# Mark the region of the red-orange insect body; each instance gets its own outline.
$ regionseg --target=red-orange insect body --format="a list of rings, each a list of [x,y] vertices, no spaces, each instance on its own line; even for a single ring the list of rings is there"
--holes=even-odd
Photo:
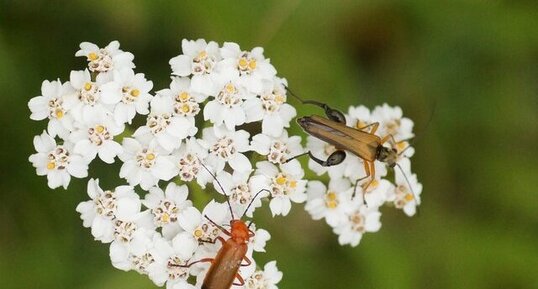
[[[218,240],[222,242],[222,246],[219,250],[215,258],[211,260],[211,265],[205,277],[202,287],[202,289],[229,289],[233,284],[240,285],[244,285],[244,280],[238,273],[239,267],[243,265],[248,266],[251,262],[246,256],[248,249],[248,243],[251,236],[253,236],[253,232],[249,230],[247,225],[241,220],[230,220],[231,229],[231,233],[221,228],[225,234],[231,236],[228,240],[224,241],[223,237],[217,237]],[[235,283],[233,282],[236,277],[240,283]],[[245,260],[246,264],[241,264],[243,260]]]
[[[205,277],[202,285],[202,289],[229,289],[232,285],[236,285],[240,286],[244,285],[244,280],[238,273],[240,266],[247,266],[251,264],[251,260],[246,256],[248,249],[248,243],[250,239],[254,234],[241,218],[235,220],[232,208],[228,199],[227,200],[228,205],[232,218],[230,225],[230,231],[217,224],[206,216],[208,220],[222,231],[226,235],[230,238],[227,240],[219,236],[213,242],[219,241],[223,244],[214,258],[208,258],[200,260],[194,263],[203,262],[211,262],[211,265]],[[207,171],[211,174],[224,194],[228,197],[220,183],[212,173],[202,164]],[[252,203],[261,192],[269,190],[264,189],[255,194],[244,213],[248,211]],[[233,283],[236,278],[239,283]],[[241,264],[244,259],[245,263]]]

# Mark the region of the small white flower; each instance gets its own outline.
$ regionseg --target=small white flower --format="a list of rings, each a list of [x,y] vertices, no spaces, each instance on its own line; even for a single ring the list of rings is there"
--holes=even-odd
[[[404,213],[409,216],[413,216],[416,212],[416,207],[421,203],[420,196],[422,189],[422,184],[419,183],[416,175],[411,172],[409,159],[404,158],[399,163],[403,171],[403,172],[399,169],[395,169],[395,182],[396,186],[391,190],[389,190],[387,201],[392,202],[396,208],[403,209]]]
[[[82,42],[80,45],[80,50],[76,52],[75,56],[86,56],[88,63],[88,67],[90,71],[100,73],[105,73],[114,69],[119,70],[123,68],[135,68],[133,61],[134,55],[128,52],[125,52],[119,49],[120,45],[118,41],[112,41],[104,48],[100,48],[95,44],[87,42]]]
[[[350,209],[353,191],[353,187],[351,187],[349,181],[342,179],[331,179],[327,190],[324,184],[318,181],[310,181],[307,189],[308,199],[305,208],[310,214],[314,220],[318,220],[324,218],[329,225],[333,227],[337,226],[345,220],[346,214]]]
[[[279,166],[279,168],[267,161],[258,162],[257,165],[256,175],[264,175],[267,179],[267,183],[264,184],[271,192],[270,208],[273,216],[278,215],[286,216],[289,212],[291,208],[291,202],[300,203],[306,201],[306,195],[305,193],[307,180],[301,180],[304,176],[304,172],[300,164],[297,160],[293,160],[285,164]]]
[[[41,91],[42,95],[33,98],[29,101],[28,106],[32,113],[29,117],[33,120],[42,120],[48,118],[49,120],[47,131],[49,132],[52,137],[58,136],[65,139],[73,128],[74,121],[70,111],[72,105],[69,101],[69,95],[73,95],[74,91],[69,82],[63,84],[59,81],[50,81],[46,80],[42,82]]]
[[[371,118],[371,122],[379,122],[380,124],[379,128],[376,134],[382,137],[391,134],[397,142],[409,139],[415,135],[412,132],[413,126],[413,122],[408,118],[403,117],[402,109],[399,106],[393,107],[390,106],[385,103],[383,106],[378,106],[372,111]],[[393,141],[390,138],[389,141]]]
[[[358,184],[355,193],[355,199],[359,200],[364,203],[369,207],[379,207],[383,205],[388,199],[391,191],[394,190],[394,185],[387,180],[383,179],[374,179],[370,184],[370,178],[364,180]],[[364,186],[369,183],[369,185],[365,192]]]
[[[234,211],[235,217],[239,218],[244,214],[249,217],[251,217],[256,208],[261,207],[262,204],[261,199],[267,195],[267,192],[262,190],[270,187],[264,187],[268,182],[265,176],[261,175],[256,175],[249,178],[251,171],[245,172],[234,171],[233,176],[227,172],[223,171],[217,174],[217,178],[224,188],[224,192],[221,192],[220,188],[213,183],[213,184],[218,192],[226,195],[230,202]],[[254,199],[253,198],[259,193],[261,194]],[[249,205],[250,205],[248,211],[245,211]]]
[[[101,98],[100,86],[107,82],[102,75],[98,75],[95,81],[92,81],[90,74],[88,70],[82,71],[71,71],[70,78],[70,82],[75,91],[75,92],[68,97],[70,103],[73,103],[72,114],[75,119],[80,122],[86,122],[91,121],[93,117],[97,116],[103,119],[106,115],[111,114],[111,110],[112,106],[104,103]]]
[[[243,130],[235,131],[228,130],[224,127],[211,127],[203,129],[203,140],[209,145],[209,154],[206,160],[211,167],[215,169],[215,174],[223,170],[226,162],[230,165],[232,169],[242,172],[250,171],[253,168],[249,160],[243,153],[250,150],[249,141],[249,133]]]
[[[113,81],[106,83],[101,86],[101,96],[103,103],[114,105],[113,113],[115,121],[119,124],[130,123],[137,113],[144,115],[149,113],[148,109],[152,96],[149,92],[153,87],[152,81],[148,81],[145,77],[143,73],[134,74],[132,69],[125,68],[124,69],[113,72]]]
[[[148,142],[141,139],[124,138],[122,143],[123,147],[123,153],[118,156],[124,163],[120,170],[120,177],[124,178],[128,181],[130,185],[135,186],[139,184],[145,190],[157,185],[159,180],[163,180],[168,181],[178,173],[167,152],[160,147],[156,142]]]
[[[151,214],[147,211],[140,212],[126,219],[117,218],[112,221],[113,225],[113,230],[114,239],[110,246],[109,252],[113,265],[116,267],[127,271],[133,268],[131,260],[128,258],[132,255],[139,256],[147,252],[148,247],[150,247],[151,237],[155,232],[155,227],[152,222]]]
[[[346,122],[347,126],[352,127],[356,129],[362,129],[371,124],[372,123],[370,110],[366,107],[361,105],[356,107],[352,106],[349,107],[348,112],[345,116],[346,116]],[[372,127],[367,127],[369,128],[364,129],[365,132],[370,132]]]
[[[180,186],[170,182],[164,191],[158,187],[154,187],[149,190],[149,194],[146,194],[143,204],[150,210],[153,217],[154,224],[158,227],[162,227],[162,233],[165,238],[172,239],[181,229],[178,220],[180,213],[188,207],[192,207],[192,201],[187,200],[188,194],[188,187],[184,185]]]
[[[135,137],[154,138],[157,143],[169,152],[180,147],[182,140],[189,136],[193,135],[197,132],[197,128],[194,125],[194,119],[191,119],[175,115],[173,100],[168,97],[157,95],[151,102],[151,111],[149,116],[148,116],[146,125],[138,128],[134,134]]]
[[[229,130],[234,130],[236,126],[244,124],[246,120],[246,115],[244,99],[254,98],[254,94],[251,94],[238,84],[238,77],[227,76],[220,78],[216,83],[217,91],[215,95],[215,99],[208,102],[204,109],[204,119],[209,120],[217,126],[218,126],[224,123]]]
[[[170,84],[170,88],[161,90],[157,92],[158,94],[169,98],[173,100],[174,112],[177,116],[186,117],[191,119],[195,116],[200,112],[200,104],[206,100],[208,96],[205,94],[197,93],[191,89],[191,79],[184,77],[172,77],[172,81]]]
[[[201,246],[212,247],[211,241],[213,243],[218,236],[222,235],[222,231],[211,223],[208,218],[217,224],[221,225],[228,224],[229,218],[229,210],[226,204],[216,202],[213,200],[207,204],[202,213],[192,206],[182,211],[179,217],[179,223],[182,229],[189,234],[189,238],[195,241]]]
[[[163,238],[156,232],[143,229],[146,233],[140,236],[143,238],[137,238],[139,241],[136,247],[137,250],[129,250],[124,246],[119,245],[117,242],[113,242],[110,247],[109,254],[113,266],[124,271],[134,270],[141,274],[148,275],[147,268],[155,261],[150,252],[153,248],[156,238]]]
[[[203,189],[208,182],[212,181],[212,176],[203,168],[201,164],[207,156],[208,154],[207,144],[201,139],[197,139],[193,137],[190,137],[185,140],[185,145],[183,145],[176,151],[172,155],[173,161],[177,168],[179,178],[185,182],[190,182],[196,178],[197,182]]]
[[[252,248],[253,251],[258,252],[265,252],[265,248],[266,244],[271,238],[271,236],[267,230],[261,229],[256,229],[256,227],[254,223],[252,223],[250,229],[255,232],[254,237],[250,238],[249,243],[249,248]]]
[[[182,265],[187,265],[189,262],[198,245],[192,240],[187,232],[180,233],[170,242],[165,239],[157,239],[153,247],[150,252],[154,259],[147,269],[150,279],[158,286],[163,286],[166,282],[166,288],[168,289],[173,288],[174,285],[187,284],[187,280],[189,277],[190,267],[185,267]]]
[[[88,164],[81,155],[75,154],[73,151],[73,144],[65,141],[63,145],[57,145],[56,141],[44,131],[42,134],[34,137],[34,146],[36,149],[37,153],[30,156],[29,160],[36,169],[36,173],[41,176],[46,175],[48,182],[48,186],[52,189],[62,186],[66,190],[72,176],[79,178],[83,178],[87,176]]]
[[[258,270],[253,273],[250,277],[245,280],[245,284],[244,289],[277,289],[276,284],[280,282],[283,276],[282,272],[279,271],[276,265],[276,261],[271,261],[265,265],[263,270]]]
[[[114,234],[115,230],[114,221],[118,220],[131,221],[135,220],[140,211],[141,203],[139,197],[131,186],[119,186],[112,190],[103,191],[99,186],[99,180],[90,179],[87,186],[87,192],[91,200],[79,203],[76,209],[81,215],[83,222],[83,226],[91,229],[92,234],[96,240],[106,243],[112,242],[115,238]]]
[[[184,54],[178,56],[171,59],[169,63],[172,69],[172,74],[180,76],[188,76],[192,75],[192,91],[200,93],[209,94],[213,93],[214,89],[213,79],[214,77],[213,71],[217,63],[221,58],[219,48],[217,43],[212,41],[208,43],[202,39],[195,40],[197,41],[182,39],[182,50]]]
[[[270,64],[269,59],[265,59],[263,52],[263,48],[257,47],[250,51],[242,51],[237,43],[230,42],[225,42],[220,50],[223,60],[218,65],[218,70],[225,69],[231,67],[237,71],[241,77],[239,82],[251,92],[258,95],[262,93],[264,81],[272,81],[276,73],[275,68]]]
[[[282,133],[284,129],[290,126],[290,121],[297,115],[295,108],[287,103],[286,90],[284,85],[288,85],[285,79],[274,78],[276,79],[272,82],[264,82],[264,88],[259,98],[254,98],[246,100],[244,105],[246,113],[246,123],[262,120],[262,133],[274,137],[279,137]]]
[[[284,130],[280,136],[276,138],[263,134],[259,134],[254,136],[251,143],[251,149],[262,155],[267,156],[268,161],[275,164],[284,164],[287,160],[300,154],[304,152],[304,151],[301,145],[301,138],[298,136],[294,136],[288,137],[288,133]]]
[[[98,115],[89,120],[89,122],[82,124],[79,129],[75,131],[69,136],[69,140],[75,144],[74,148],[74,152],[84,156],[86,161],[91,162],[96,156],[98,154],[100,159],[107,163],[113,163],[115,157],[123,151],[122,146],[114,140],[114,137],[122,133],[124,129],[123,124],[119,127],[111,117],[105,117],[100,119]]]
[[[360,202],[356,201],[352,210],[346,214],[346,220],[333,229],[335,233],[339,235],[338,240],[341,245],[349,244],[354,247],[358,245],[362,237],[365,232],[376,232],[380,229],[381,225],[379,220],[381,215],[377,207],[366,206]]]

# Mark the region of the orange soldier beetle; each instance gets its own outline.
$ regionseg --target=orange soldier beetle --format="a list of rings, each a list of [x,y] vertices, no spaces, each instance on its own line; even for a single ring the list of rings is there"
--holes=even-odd
[[[315,105],[321,107],[324,111],[327,118],[315,115],[303,117],[297,119],[298,124],[302,127],[305,132],[336,147],[336,150],[325,161],[315,157],[310,151],[293,157],[287,160],[287,162],[307,154],[315,162],[325,167],[337,165],[343,162],[346,156],[345,151],[349,151],[363,160],[365,173],[366,175],[356,181],[354,193],[359,182],[370,177],[370,181],[363,187],[364,192],[371,184],[375,178],[375,160],[386,163],[390,168],[398,167],[402,173],[408,184],[414,200],[416,196],[408,179],[401,166],[397,163],[398,157],[406,151],[410,146],[408,146],[399,153],[394,149],[388,148],[382,145],[390,139],[397,144],[393,136],[389,134],[381,138],[375,134],[379,126],[378,121],[357,129],[347,126],[345,117],[343,113],[330,107],[326,104],[320,102],[309,100],[303,100],[286,87],[286,90],[294,97],[302,103]],[[369,133],[363,130],[371,127]]]
[[[197,263],[210,262],[211,265],[205,277],[201,289],[229,289],[232,285],[241,286],[245,284],[244,280],[238,272],[240,266],[250,266],[251,260],[246,256],[248,249],[248,243],[250,238],[254,237],[255,233],[250,228],[252,221],[247,225],[242,219],[252,204],[259,194],[265,191],[270,193],[268,189],[263,189],[256,193],[242,215],[240,219],[235,219],[233,211],[227,195],[223,187],[213,173],[201,162],[200,163],[214,179],[225,196],[226,196],[232,219],[230,221],[230,231],[217,224],[206,215],[203,216],[212,224],[221,230],[225,235],[229,236],[228,241],[218,235],[213,241],[205,241],[214,244],[217,240],[221,242],[222,246],[219,250],[215,258],[204,258],[186,265],[169,265],[183,267],[189,267]],[[239,283],[233,283],[236,278]],[[245,263],[241,264],[244,259]]]

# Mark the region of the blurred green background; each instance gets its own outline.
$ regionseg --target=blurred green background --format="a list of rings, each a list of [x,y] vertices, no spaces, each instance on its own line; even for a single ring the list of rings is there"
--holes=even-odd
[[[336,237],[325,223],[312,221],[301,205],[295,205],[289,217],[272,219],[267,209],[257,213],[257,223],[273,234],[266,253],[256,257],[260,264],[275,259],[284,276],[278,288],[538,288],[538,158],[535,150],[538,144],[538,1],[427,1],[205,1],[12,1],[0,0],[0,118],[2,122],[0,204],[0,288],[156,288],[146,277],[113,269],[109,261],[108,247],[93,241],[89,230],[82,227],[74,206],[86,199],[85,180],[73,179],[68,190],[49,190],[44,177],[37,177],[27,158],[33,153],[32,138],[44,129],[46,123],[29,120],[28,100],[39,94],[43,79],[68,79],[70,70],[83,69],[84,59],[73,57],[81,41],[90,41],[103,46],[117,38],[124,50],[134,53],[137,72],[144,72],[159,90],[169,83],[169,59],[179,54],[182,38],[238,42],[244,50],[261,45],[281,76],[286,77],[291,87],[303,97],[326,101],[345,111],[349,105],[365,104],[371,108],[384,102],[402,107],[405,115],[416,121],[415,132],[419,135],[413,167],[424,187],[422,211],[418,217],[408,218],[401,212],[390,208],[383,209],[381,232],[366,235],[357,248],[338,246]],[[101,177],[104,187],[119,184],[118,167],[110,168],[96,161],[89,173]],[[315,109],[298,106],[299,114],[313,113]],[[433,120],[426,125],[434,107]]]

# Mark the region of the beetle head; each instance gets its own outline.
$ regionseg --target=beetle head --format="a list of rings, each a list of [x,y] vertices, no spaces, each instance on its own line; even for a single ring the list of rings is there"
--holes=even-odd
[[[390,149],[380,145],[379,150],[377,156],[377,160],[387,163],[388,167],[394,168],[398,159],[398,154],[396,149]]]
[[[231,238],[238,243],[247,243],[249,240],[249,230],[246,224],[241,220],[232,220],[230,221],[231,229]]]

